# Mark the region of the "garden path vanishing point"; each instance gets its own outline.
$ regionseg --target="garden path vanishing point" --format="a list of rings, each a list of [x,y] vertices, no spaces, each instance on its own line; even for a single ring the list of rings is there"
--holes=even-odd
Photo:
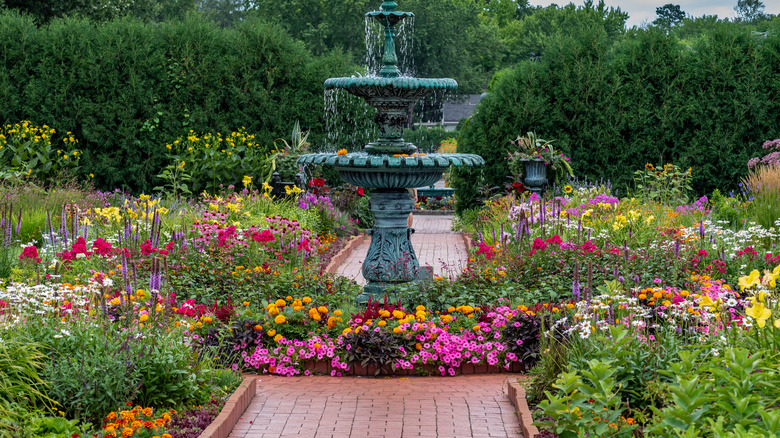
[[[317,438],[400,438],[415,437],[472,438],[523,437],[516,414],[507,394],[507,379],[517,377],[512,374],[475,374],[450,377],[347,377],[311,376],[286,377],[266,375],[258,376],[256,395],[231,432],[228,438],[277,438],[284,437]]]
[[[429,266],[433,268],[434,275],[445,277],[458,275],[467,264],[468,253],[461,233],[451,231],[453,215],[434,215],[414,214],[413,233],[411,237],[411,241],[418,259],[420,266]],[[338,269],[337,274],[353,279],[360,285],[364,285],[366,281],[361,273],[362,263],[367,253],[370,241],[367,239],[352,251]]]

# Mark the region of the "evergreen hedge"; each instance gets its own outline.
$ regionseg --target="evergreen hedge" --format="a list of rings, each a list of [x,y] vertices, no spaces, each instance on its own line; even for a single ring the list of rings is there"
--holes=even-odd
[[[484,183],[493,186],[503,186],[509,173],[505,158],[510,148],[509,140],[529,131],[535,131],[540,138],[557,140],[555,145],[571,156],[575,174],[592,179],[608,178],[624,195],[632,186],[633,172],[648,162],[658,164],[669,162],[693,169],[693,186],[697,193],[710,193],[714,188],[731,189],[747,171],[746,161],[757,154],[764,140],[780,137],[780,36],[775,34],[763,39],[730,23],[725,23],[690,47],[657,30],[634,30],[618,41],[610,40],[602,29],[592,28],[580,34],[557,38],[539,62],[525,62],[500,77],[473,117],[460,131],[459,152],[481,154],[487,161],[486,170],[459,170],[453,184],[459,189],[459,211],[475,206],[478,201],[475,188]]]
[[[136,191],[149,191],[160,182],[154,177],[167,162],[165,144],[189,132],[221,132],[225,134],[243,127],[270,149],[277,138],[288,138],[295,120],[300,120],[302,129],[312,131],[310,141],[316,146],[326,134],[323,116],[323,81],[332,74],[354,72],[346,56],[337,53],[315,58],[279,27],[254,19],[245,20],[233,28],[221,28],[201,15],[193,14],[179,22],[148,24],[130,19],[121,19],[101,24],[80,18],[56,19],[38,29],[30,17],[4,10],[0,15],[0,119],[6,124],[29,119],[33,124],[53,126],[61,136],[70,131],[80,140],[79,147],[85,152],[81,162],[84,174],[94,173],[97,187],[109,189],[123,187]]]

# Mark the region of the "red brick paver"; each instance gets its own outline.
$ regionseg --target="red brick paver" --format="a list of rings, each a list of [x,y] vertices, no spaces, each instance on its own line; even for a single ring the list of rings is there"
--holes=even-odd
[[[466,261],[468,254],[462,236],[458,233],[451,231],[453,215],[428,215],[416,214],[414,218],[413,228],[416,232],[412,234],[411,241],[419,262],[421,266],[431,266],[435,275],[456,277],[466,266]],[[370,241],[367,239],[352,251],[338,269],[337,274],[353,279],[359,284],[366,284],[361,272],[362,263],[367,253]]]
[[[460,437],[488,438],[503,437],[522,438],[522,432],[506,391],[508,378],[517,378],[513,375],[485,374],[448,377],[385,377],[381,378],[347,377],[338,378],[323,376],[296,377],[258,376],[256,396],[230,434],[229,438],[268,438],[275,437],[339,438],[358,437],[384,438],[429,437]]]

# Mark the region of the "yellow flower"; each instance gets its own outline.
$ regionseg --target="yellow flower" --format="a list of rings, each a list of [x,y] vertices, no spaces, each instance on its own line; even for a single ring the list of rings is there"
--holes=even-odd
[[[252,182],[252,177],[250,176],[244,176],[242,180],[242,182],[245,187],[249,186]]]
[[[766,307],[763,302],[755,302],[753,306],[747,309],[745,313],[755,319],[759,327],[762,328],[765,326],[767,320],[772,314],[771,310]]]
[[[268,337],[269,336],[272,337],[276,335],[276,331],[273,329],[272,329],[267,332]]]
[[[760,272],[757,270],[753,270],[748,276],[740,277],[739,280],[739,284],[742,292],[746,288],[751,287],[760,283]]]
[[[184,167],[186,163],[187,162],[183,161],[178,165],[179,170],[180,169],[184,168]]]
[[[146,322],[149,318],[148,314],[142,314],[139,319],[139,320],[141,323]]]
[[[285,316],[280,314],[275,317],[274,322],[277,324],[282,324],[286,322],[286,320]]]
[[[704,295],[699,303],[699,307],[702,308],[706,306],[712,308],[717,309],[719,306],[719,302],[714,302],[710,297],[705,295],[705,297]]]
[[[566,194],[571,193],[573,190],[573,188],[569,185],[565,185],[563,189]]]
[[[278,334],[274,337],[274,341],[277,342],[279,342],[282,338],[283,340],[283,335],[279,334]]]
[[[346,155],[347,154],[347,150],[345,149],[341,149],[337,151],[337,155],[342,156],[342,155]]]

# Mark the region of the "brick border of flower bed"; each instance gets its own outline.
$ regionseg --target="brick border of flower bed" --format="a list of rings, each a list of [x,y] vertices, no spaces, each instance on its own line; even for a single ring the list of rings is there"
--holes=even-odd
[[[424,364],[416,364],[413,369],[405,369],[397,368],[390,371],[382,370],[378,375],[376,366],[364,366],[359,363],[352,364],[349,369],[345,370],[338,368],[333,368],[330,360],[311,360],[303,362],[301,370],[304,375],[307,371],[313,375],[329,375],[334,371],[339,372],[345,376],[361,376],[365,377],[382,376],[416,376],[421,375],[440,376],[441,374],[438,365]],[[520,362],[513,362],[509,369],[504,368],[497,365],[464,363],[454,369],[456,375],[525,373],[530,369]],[[257,369],[258,375],[262,375],[264,371],[268,369],[268,365],[262,365]]]
[[[331,258],[330,262],[326,268],[325,271],[329,273],[334,274],[338,271],[339,266],[344,262],[349,255],[351,251],[366,239],[367,235],[363,233],[353,237],[336,255]]]
[[[526,398],[526,392],[524,386],[517,381],[513,381],[510,378],[507,382],[508,388],[508,394],[511,402],[515,407],[518,419],[525,438],[535,438],[539,433],[538,429],[533,424],[532,414],[528,405]]]
[[[473,245],[473,235],[470,233],[461,233],[464,243],[467,249],[471,248]]]
[[[248,407],[256,393],[256,388],[257,376],[246,376],[242,382],[230,398],[226,402],[219,414],[215,419],[199,436],[199,438],[227,438],[235,425]]]

